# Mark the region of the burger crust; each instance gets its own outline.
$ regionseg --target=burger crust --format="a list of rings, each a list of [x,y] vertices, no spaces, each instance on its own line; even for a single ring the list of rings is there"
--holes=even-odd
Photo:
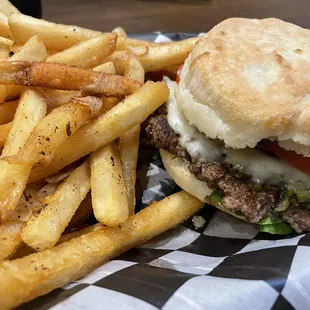
[[[254,147],[261,140],[267,138],[280,141],[290,141],[289,148],[300,151],[310,144],[310,31],[289,23],[274,18],[258,20],[234,18],[223,21],[197,42],[191,54],[186,61],[181,74],[181,80],[177,92],[177,100],[181,110],[189,122],[212,139],[218,138],[224,141],[227,146],[237,148]],[[310,155],[308,151],[306,156]]]

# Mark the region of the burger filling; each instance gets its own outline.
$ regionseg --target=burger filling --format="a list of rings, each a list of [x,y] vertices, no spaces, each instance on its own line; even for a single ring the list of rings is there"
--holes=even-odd
[[[211,196],[214,204],[251,223],[261,224],[261,231],[280,234],[292,233],[291,227],[298,233],[310,231],[310,177],[299,170],[290,166],[281,160],[262,151],[258,148],[252,149],[248,148],[239,150],[225,147],[222,142],[209,139],[188,123],[179,110],[174,94],[176,83],[165,79],[170,89],[170,97],[164,109],[162,108],[148,120],[146,131],[148,138],[155,147],[163,149],[187,161],[189,170],[200,180],[205,181],[208,186],[214,190]]]

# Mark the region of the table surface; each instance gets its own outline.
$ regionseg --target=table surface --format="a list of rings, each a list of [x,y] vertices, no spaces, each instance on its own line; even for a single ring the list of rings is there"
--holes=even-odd
[[[310,29],[310,0],[156,0],[54,0],[42,0],[43,4],[43,18],[51,21],[69,24],[73,24],[102,31],[110,30],[117,26],[122,26],[130,33],[144,33],[159,30],[167,32],[192,32],[207,31],[222,20],[231,17],[242,17],[255,18],[276,17],[299,25]]]

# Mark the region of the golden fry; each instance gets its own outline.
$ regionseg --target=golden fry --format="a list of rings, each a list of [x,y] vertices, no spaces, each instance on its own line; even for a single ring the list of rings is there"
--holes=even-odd
[[[1,11],[7,15],[8,16],[10,16],[10,14],[15,13],[20,13],[19,11],[10,1],[6,0],[1,0],[0,3],[0,11]]]
[[[125,99],[106,113],[93,120],[87,124],[80,130],[73,135],[62,145],[58,149],[51,163],[44,167],[37,167],[33,170],[30,181],[34,182],[57,172],[67,165],[109,143],[129,130],[142,122],[161,105],[168,99],[169,91],[164,83],[160,82],[155,83],[151,82],[146,82],[139,90]],[[73,148],[76,151],[72,152]]]
[[[45,116],[46,112],[46,102],[39,94],[32,90],[26,90],[22,95],[14,117],[8,137],[1,155],[2,157],[17,154],[18,151],[23,147],[37,123]]]
[[[0,31],[1,37],[3,37],[14,41],[15,38],[14,37],[10,29],[8,22],[8,16],[4,13],[1,10],[0,12]]]
[[[23,148],[15,155],[4,157],[0,160],[0,169],[2,173],[0,175],[0,212],[2,221],[6,220],[11,216],[17,205],[25,188],[31,169],[34,163],[39,162],[43,165],[50,161],[59,145],[63,142],[80,127],[88,121],[91,117],[91,110],[87,105],[73,104],[67,104],[56,109],[42,119],[35,128]]]
[[[130,48],[133,53],[138,57],[146,72],[165,70],[168,67],[174,66],[178,66],[182,65],[192,50],[195,43],[197,42],[198,38],[191,38],[182,41],[178,41],[165,43],[151,43],[138,45],[138,44]],[[117,69],[117,73],[121,75],[124,71],[130,54],[127,50],[117,50],[110,56],[105,61],[113,61]]]
[[[133,128],[120,137],[120,156],[122,167],[126,188],[127,197],[129,212],[130,216],[134,214],[135,208],[135,195],[136,175],[138,155],[139,148],[140,132],[140,126],[138,125]],[[136,56],[132,55],[128,61],[127,67],[125,70],[125,76],[129,77],[142,83],[144,82],[145,74],[144,70],[140,62]]]
[[[1,281],[0,292],[0,309],[6,309],[13,308],[36,297],[49,292],[56,288],[61,286],[82,276],[98,267],[103,263],[129,249],[144,242],[165,231],[172,228],[181,223],[196,212],[203,207],[204,204],[196,198],[182,191],[166,198],[163,200],[146,208],[139,213],[131,217],[124,223],[114,227],[106,227],[70,240],[52,249],[40,253],[36,253],[14,261],[5,261],[0,264],[0,277]]]
[[[0,253],[0,260],[6,259],[12,255],[20,246],[22,244],[21,233],[25,225],[25,223],[18,220],[11,220],[11,221],[4,222],[6,223],[0,225],[0,236],[1,240]]]
[[[112,33],[108,35],[104,35],[87,40],[79,43],[65,50],[53,55],[48,57],[47,61],[49,62],[60,63],[75,66],[82,68],[92,68],[100,64],[104,59],[112,54],[115,50],[117,37],[116,33]]]
[[[0,125],[0,149],[2,149],[3,148],[5,143],[7,139],[8,134],[9,134],[12,123],[11,122],[9,123]]]
[[[5,124],[12,121],[14,117],[15,112],[18,105],[18,100],[14,100],[16,101],[10,101],[0,104],[0,124]]]
[[[45,61],[47,57],[46,49],[44,45],[38,36],[34,36],[28,40],[13,56],[9,58],[9,61]],[[23,87],[17,86],[10,86],[0,85],[0,101],[9,100],[18,97]]]
[[[12,84],[30,86],[67,90],[79,90],[87,94],[98,94],[110,96],[122,96],[131,94],[140,87],[140,83],[130,79],[120,76],[107,74],[86,69],[79,68],[61,64],[38,62],[2,62],[0,64],[0,83],[8,85]]]
[[[93,71],[103,72],[105,73],[112,74],[116,74],[116,70],[115,66],[113,62],[107,62],[105,63],[94,68],[93,67]]]
[[[122,169],[119,156],[118,146],[113,142],[100,148],[95,152],[90,154],[91,178],[91,186],[92,204],[95,217],[101,223],[110,226],[114,226],[124,222],[127,220],[129,215],[126,191]]]
[[[67,25],[57,24],[43,20],[34,18],[26,15],[13,13],[9,16],[9,20],[8,20],[10,28],[17,41],[21,43],[25,43],[29,38],[36,34],[42,39],[44,44],[48,49],[59,50],[63,50],[68,48],[75,44],[85,40],[99,36],[102,33],[95,31],[75,26],[71,26]]]
[[[117,33],[118,37],[126,38],[127,36],[126,32],[125,31],[122,27],[117,27],[115,28],[111,31]]]
[[[44,207],[39,214],[34,214],[28,222],[22,233],[22,238],[25,243],[38,251],[42,251],[55,245],[76,211],[90,189],[90,173],[89,162],[87,159],[81,166],[74,170],[71,174],[58,188],[54,194],[50,196],[46,196],[43,202]]]
[[[0,37],[0,60],[7,60],[9,58],[9,54],[11,50],[11,46],[12,47],[14,42],[11,40],[4,38]]]

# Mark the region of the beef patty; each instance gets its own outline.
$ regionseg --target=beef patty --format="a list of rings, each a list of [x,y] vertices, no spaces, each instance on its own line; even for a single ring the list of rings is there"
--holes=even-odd
[[[182,147],[179,142],[179,135],[170,127],[165,112],[154,116],[149,118],[146,128],[146,134],[149,140],[155,147],[164,149],[176,156],[184,158],[188,163],[188,168],[198,179],[206,182],[209,187],[222,191],[222,203],[224,207],[232,213],[241,214],[245,216],[248,222],[257,224],[260,220],[268,215],[274,215],[277,201],[282,191],[279,187],[262,186],[258,191],[248,176],[243,175],[238,171],[234,171],[231,166],[217,162],[193,162],[185,148]],[[310,211],[303,210],[293,207],[279,214],[282,219],[290,224],[295,231],[299,232],[310,231]],[[307,215],[308,220],[302,218]]]

